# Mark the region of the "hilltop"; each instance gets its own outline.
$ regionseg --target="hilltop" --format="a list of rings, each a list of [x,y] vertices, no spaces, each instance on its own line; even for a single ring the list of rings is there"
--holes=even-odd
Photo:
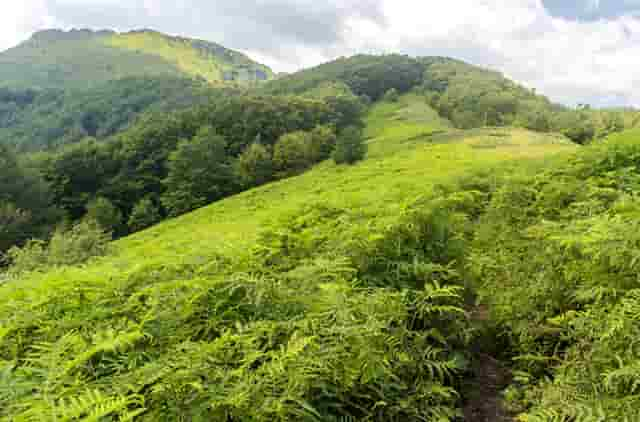
[[[120,33],[106,30],[96,31],[83,29],[70,31],[48,30],[35,33],[29,40],[0,54],[0,87],[37,89],[56,88],[90,88],[107,81],[129,77],[187,77],[200,79],[213,83],[232,82],[243,84],[267,80],[273,77],[271,69],[252,60],[245,55],[211,42],[172,36],[150,30],[143,30]]]

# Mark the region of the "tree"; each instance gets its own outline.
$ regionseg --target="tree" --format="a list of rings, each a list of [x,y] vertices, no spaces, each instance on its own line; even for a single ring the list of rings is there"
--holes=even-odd
[[[45,235],[59,215],[51,203],[51,197],[48,186],[36,171],[32,170],[19,161],[12,151],[6,145],[0,144],[0,254],[13,246],[21,243],[31,237]]]
[[[595,134],[595,126],[587,114],[582,109],[575,111],[568,111],[563,113],[559,116],[557,124],[564,135],[573,141],[579,144],[585,144],[592,140]]]
[[[160,211],[153,201],[147,198],[148,199],[143,199],[136,204],[133,209],[128,221],[128,227],[131,232],[135,232],[143,230],[159,222],[162,218]]]
[[[398,92],[396,88],[391,88],[385,93],[384,97],[384,101],[389,102],[398,102],[400,97]]]
[[[102,197],[98,197],[92,201],[87,206],[87,211],[85,218],[96,222],[101,228],[110,233],[120,234],[121,230],[122,230],[123,216],[121,212],[112,202],[107,199]]]
[[[323,126],[318,126],[311,131],[313,153],[313,158],[315,162],[328,159],[335,148],[337,140],[336,134],[334,128],[330,126],[325,125]]]
[[[244,186],[258,186],[268,182],[274,177],[274,165],[272,155],[266,147],[257,142],[252,144],[239,156],[237,164],[237,173]]]
[[[311,133],[300,131],[296,131],[282,136],[275,145],[274,154],[274,162],[278,170],[287,173],[296,173],[304,170],[312,165],[314,161],[314,156],[313,139]]]
[[[234,190],[233,181],[233,174],[226,151],[227,143],[224,137],[218,135],[212,127],[206,126],[200,129],[192,140],[180,142],[176,150],[170,154],[167,166],[169,171],[167,178],[163,182],[165,190],[161,201],[171,216],[176,216],[208,204],[225,196]]]
[[[367,146],[364,142],[363,134],[361,129],[357,127],[348,127],[339,135],[336,147],[333,155],[334,161],[338,164],[352,164],[364,158],[367,151]]]

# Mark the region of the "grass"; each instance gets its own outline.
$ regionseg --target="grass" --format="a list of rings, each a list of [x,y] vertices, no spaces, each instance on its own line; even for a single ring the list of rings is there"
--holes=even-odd
[[[203,43],[201,47],[196,46],[194,40],[170,37],[156,32],[146,31],[118,34],[102,39],[106,45],[127,51],[131,51],[141,54],[156,56],[175,66],[186,75],[202,78],[212,83],[223,81],[226,74],[236,71],[243,71],[247,74],[240,80],[244,82],[256,78],[253,74],[257,70],[262,71],[266,75],[270,76],[271,72],[267,67],[258,65],[242,54],[229,50],[211,43]]]

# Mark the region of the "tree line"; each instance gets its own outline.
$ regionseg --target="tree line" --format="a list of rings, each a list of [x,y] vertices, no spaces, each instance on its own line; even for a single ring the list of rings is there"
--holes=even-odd
[[[0,247],[4,251],[33,237],[42,236],[52,230],[54,224],[64,220],[71,222],[89,218],[116,236],[122,236],[148,227],[167,217],[174,217],[246,189],[303,172],[314,164],[334,156],[336,163],[352,163],[362,158],[366,151],[362,133],[363,104],[354,96],[332,97],[322,101],[292,97],[242,95],[222,98],[178,112],[148,114],[132,127],[103,142],[89,136],[56,152],[33,155],[29,162],[30,172],[5,145],[2,156],[7,163],[0,168],[0,190],[6,198],[2,210],[3,242]]]

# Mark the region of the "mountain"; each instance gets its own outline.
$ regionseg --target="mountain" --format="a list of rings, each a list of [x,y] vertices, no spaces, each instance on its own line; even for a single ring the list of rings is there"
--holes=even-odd
[[[27,41],[0,54],[0,87],[39,89],[48,88],[86,88],[95,86],[107,81],[129,77],[187,77],[205,80],[211,83],[233,82],[244,85],[273,78],[273,73],[268,67],[255,62],[242,53],[225,48],[212,42],[171,36],[150,30],[143,30],[121,33],[110,31],[75,30],[65,31],[53,29],[36,33]]]

